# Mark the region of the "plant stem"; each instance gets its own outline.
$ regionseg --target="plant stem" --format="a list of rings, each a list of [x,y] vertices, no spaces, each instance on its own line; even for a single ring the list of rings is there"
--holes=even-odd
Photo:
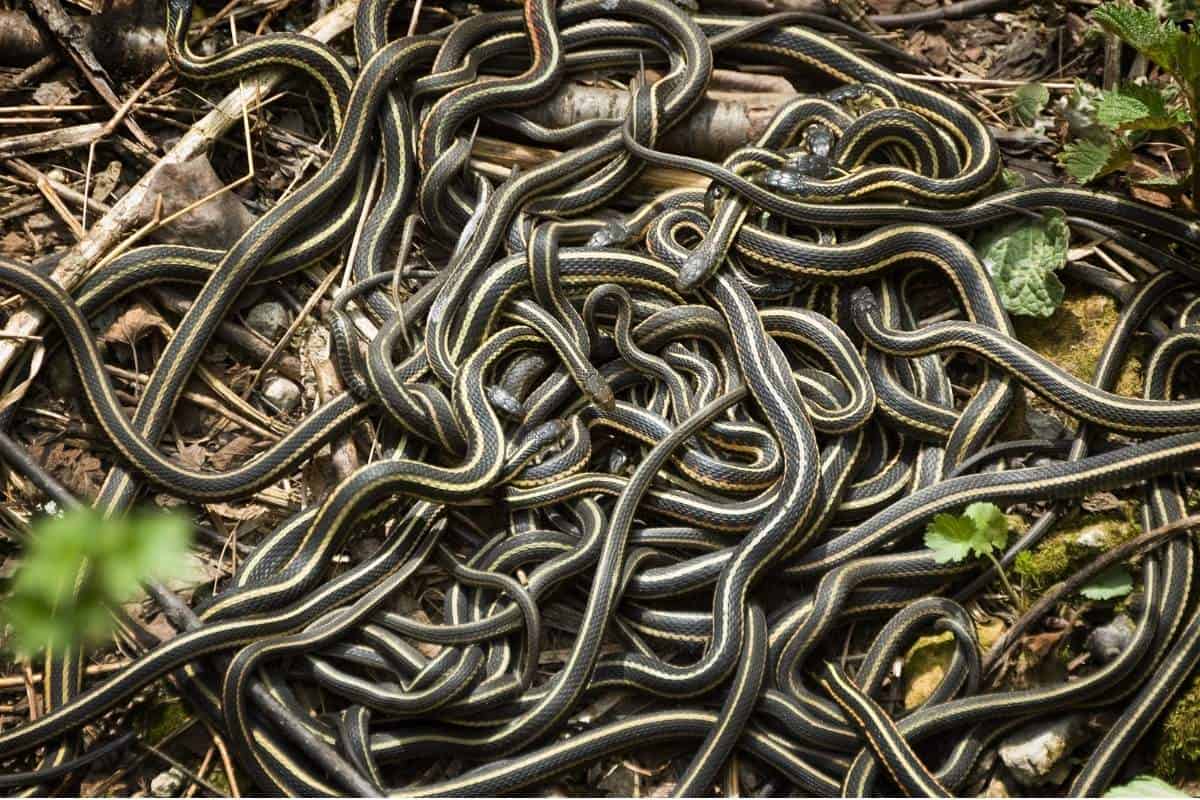
[[[1024,612],[1024,606],[1023,597],[1010,582],[1003,567],[993,554],[990,551],[987,555],[988,559],[992,562],[1004,586],[1007,593],[1020,611]]]

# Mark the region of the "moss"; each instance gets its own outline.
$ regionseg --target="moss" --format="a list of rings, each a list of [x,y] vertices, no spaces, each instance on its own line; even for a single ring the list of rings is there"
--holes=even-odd
[[[1176,700],[1161,724],[1161,735],[1155,759],[1155,773],[1164,780],[1177,780],[1187,771],[1200,767],[1200,675],[1193,681],[1187,692]]]
[[[1019,339],[1041,354],[1077,377],[1087,381],[1091,379],[1110,332],[1117,324],[1119,312],[1113,299],[1088,288],[1068,283],[1063,302],[1049,319],[1038,319],[1019,317],[1014,318],[1014,327]],[[1143,384],[1144,345],[1136,342],[1117,382],[1117,391],[1128,396],[1140,396]]]
[[[918,638],[906,653],[901,677],[905,709],[912,710],[926,701],[942,680],[953,656],[956,646],[953,635],[947,632]],[[987,651],[1004,630],[1004,623],[998,619],[990,619],[984,623],[976,623],[976,630],[982,650]]]
[[[1014,570],[1030,587],[1036,590],[1043,589],[1067,577],[1082,564],[1092,559],[1099,551],[1116,546],[1138,534],[1138,528],[1126,519],[1119,520],[1104,516],[1086,516],[1070,529],[1062,531],[1033,550],[1020,553],[1015,561]]]
[[[189,721],[193,716],[179,700],[170,700],[155,704],[146,710],[143,717],[143,723],[146,740],[152,744],[157,744],[176,731]]]

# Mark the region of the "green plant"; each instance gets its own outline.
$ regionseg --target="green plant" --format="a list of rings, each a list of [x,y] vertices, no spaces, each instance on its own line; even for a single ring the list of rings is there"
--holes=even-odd
[[[1059,209],[1052,209],[1039,218],[1033,219],[1020,218],[985,233],[975,246],[980,259],[994,279],[1005,308],[1013,314],[1037,317],[1049,317],[1062,302],[1065,288],[1055,273],[1067,263],[1070,233],[1065,214]]]
[[[1133,581],[1132,577],[1126,568],[1120,565],[1115,565],[1102,572],[1086,585],[1080,589],[1080,594],[1089,599],[1100,601],[1114,599],[1125,596],[1131,593],[1133,588]]]
[[[1067,171],[1083,183],[1128,165],[1132,147],[1151,134],[1176,135],[1182,139],[1189,155],[1191,195],[1200,198],[1200,170],[1195,167],[1200,157],[1200,144],[1197,140],[1197,124],[1200,120],[1200,29],[1180,27],[1180,19],[1194,11],[1190,2],[1155,2],[1147,9],[1122,0],[1103,3],[1092,12],[1092,18],[1099,26],[1136,50],[1160,69],[1165,80],[1160,83],[1126,83],[1113,90],[1101,92],[1094,105],[1094,120],[1107,134],[1077,141],[1065,147],[1060,159]],[[1166,187],[1177,184],[1175,176],[1161,176],[1144,182]]]
[[[12,581],[11,590],[0,609],[0,617],[11,629],[14,648],[19,655],[30,656],[47,647],[59,648],[79,643],[92,643],[108,635],[112,628],[110,608],[134,598],[143,580],[171,578],[183,568],[192,536],[188,520],[173,514],[141,512],[119,519],[106,519],[91,510],[83,509],[41,519],[33,525],[26,554]]]
[[[973,555],[989,559],[995,567],[1009,595],[1015,602],[1020,603],[1020,596],[1009,581],[1004,569],[994,555],[995,551],[1002,549],[1007,543],[1010,522],[998,506],[991,503],[977,502],[968,505],[960,515],[944,513],[937,514],[927,526],[924,537],[925,546],[933,551],[935,561],[939,563],[960,562]]]
[[[1103,796],[1107,797],[1122,798],[1190,797],[1190,795],[1153,776],[1145,775],[1139,775],[1132,779],[1128,783],[1110,788]]]

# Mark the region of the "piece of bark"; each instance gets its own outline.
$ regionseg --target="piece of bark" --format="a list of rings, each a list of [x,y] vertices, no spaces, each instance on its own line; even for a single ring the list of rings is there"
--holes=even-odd
[[[670,128],[657,145],[657,149],[687,154],[720,162],[736,149],[756,139],[766,128],[779,106],[796,93],[780,93],[740,95],[735,99],[717,99],[705,98],[683,122]],[[627,115],[630,96],[626,90],[572,83],[561,88],[545,102],[523,112],[532,120],[548,127],[564,127],[581,121],[600,118],[621,119]]]
[[[225,185],[214,170],[207,156],[200,154],[185,162],[167,165],[155,173],[142,203],[142,221],[151,221],[160,200],[162,217],[167,217],[205,198],[211,198],[153,232],[155,240],[164,243],[183,244],[215,249],[227,249],[253,224],[255,217],[240,201],[235,193],[221,190]]]
[[[234,125],[241,122],[243,107],[254,107],[261,98],[269,96],[272,90],[286,75],[277,71],[245,79],[212,110],[200,120],[115,204],[59,262],[50,277],[69,291],[111,250],[119,244],[122,236],[134,228],[140,218],[141,205],[158,171],[170,164],[180,164],[206,151]],[[304,30],[304,34],[324,43],[352,27],[358,0],[351,0],[338,6]],[[35,306],[28,305],[11,315],[3,329],[4,334],[29,337],[36,334],[46,316]],[[0,338],[0,376],[7,370],[25,345],[18,338]]]
[[[9,158],[51,151],[74,149],[88,146],[104,132],[105,127],[104,123],[87,123],[79,125],[42,131],[0,139],[0,158]]]

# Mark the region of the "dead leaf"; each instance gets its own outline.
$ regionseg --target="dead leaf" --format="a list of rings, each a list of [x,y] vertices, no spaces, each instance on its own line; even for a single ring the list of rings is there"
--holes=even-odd
[[[147,333],[153,330],[158,330],[169,336],[172,329],[159,314],[143,302],[136,302],[133,306],[120,315],[105,332],[101,334],[101,339],[107,342],[134,345]]]
[[[1148,189],[1134,185],[1130,185],[1130,193],[1137,199],[1155,206],[1168,209],[1172,208],[1173,202],[1170,196],[1161,192]]]
[[[225,519],[240,521],[247,521],[255,519],[263,515],[268,510],[265,506],[254,504],[245,504],[237,507],[224,503],[207,504],[208,509]]]
[[[1094,513],[1109,511],[1121,508],[1121,503],[1117,496],[1109,492],[1097,492],[1083,498],[1081,504],[1084,510]]]
[[[91,197],[98,202],[104,202],[112,193],[120,179],[122,166],[120,161],[112,160],[104,170],[94,175],[91,188]]]
[[[67,104],[75,97],[76,93],[74,89],[61,81],[49,81],[41,84],[34,92],[32,96],[33,100],[40,105],[49,106],[63,105]]]
[[[197,444],[188,444],[179,448],[178,456],[181,463],[192,469],[198,470],[202,468],[205,462],[207,455],[207,451],[202,447]]]
[[[258,445],[256,440],[247,436],[237,436],[209,457],[210,463],[218,470],[228,469],[235,461],[240,462],[257,451]]]

